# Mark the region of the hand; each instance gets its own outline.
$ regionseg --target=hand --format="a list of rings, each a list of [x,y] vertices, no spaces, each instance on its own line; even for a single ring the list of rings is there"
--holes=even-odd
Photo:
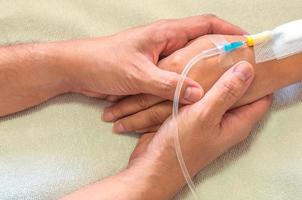
[[[190,41],[202,35],[214,33],[235,34],[243,34],[244,32],[239,28],[211,15],[205,15],[173,20],[165,20],[153,23],[149,25],[130,29],[111,36],[107,37],[66,42],[66,49],[73,49],[70,60],[72,68],[70,69],[72,90],[89,96],[118,95],[128,95],[142,93],[152,94],[167,99],[172,99],[175,88],[180,75],[176,73],[163,70],[156,66],[160,58],[165,57],[177,50],[183,47]],[[199,84],[189,78],[185,82],[181,97],[181,103],[193,103],[200,99],[203,94],[203,91]]]
[[[251,62],[255,70],[255,79],[243,97],[232,106],[235,108],[239,106],[251,103],[287,85],[289,85],[301,80],[300,59],[302,59],[302,54],[287,59],[255,64],[253,50],[250,48],[242,48],[229,54],[220,59],[216,59],[219,57],[213,57],[197,63],[192,69],[189,74],[190,77],[201,85],[206,93],[225,71],[230,68],[230,64],[244,60]],[[114,121],[113,131],[119,133],[125,133],[135,131],[142,133],[144,132],[157,131],[160,126],[170,115],[172,111],[172,102],[162,98],[145,94],[140,94],[125,98],[113,104],[105,109],[103,115],[103,121]],[[184,48],[172,54],[159,62],[158,66],[163,69],[180,73],[185,65],[193,56],[202,51],[214,47],[208,36],[203,36],[191,42],[191,43]],[[233,36],[222,35],[228,42],[244,40],[244,36]]]
[[[144,132],[156,131],[159,127],[170,115],[172,111],[172,102],[156,96],[145,94],[138,94],[140,95],[129,96],[110,106],[104,110],[103,117],[103,121],[114,121],[113,131],[120,133],[135,131]],[[209,35],[207,35],[194,40],[184,48],[161,60],[158,65],[162,69],[179,73],[182,71],[187,62],[198,53],[210,48],[214,47]],[[224,62],[224,60],[219,61],[215,56],[203,62],[198,62],[192,69],[189,74],[191,78],[199,83],[206,92],[215,82],[230,66]],[[248,56],[239,56],[238,53],[232,55],[234,61],[239,57],[249,60],[250,55],[253,52],[248,49],[240,50],[240,54]],[[228,41],[244,40],[244,36],[220,36],[225,38]],[[257,98],[258,99],[268,94],[267,92],[266,94]],[[257,99],[248,99],[250,102]],[[227,61],[230,55],[228,55]]]
[[[183,107],[177,119],[180,132],[180,141],[183,155],[191,176],[193,176],[199,171],[233,146],[247,137],[253,127],[265,114],[272,102],[271,96],[266,97],[253,103],[236,109],[230,110],[230,108],[245,92],[251,83],[254,76],[253,67],[249,64],[245,62],[241,62],[226,72],[205,95],[203,99],[194,104]],[[171,199],[181,188],[186,183],[180,170],[174,147],[175,127],[173,127],[174,122],[168,119],[163,125],[157,133],[147,133],[142,135],[136,147],[131,156],[128,167],[118,174],[84,188],[63,199],[87,199],[94,200],[98,199],[137,200],[141,199],[150,200],[156,199],[161,200]]]
[[[182,108],[177,121],[180,132],[180,139],[182,151],[190,173],[193,177],[199,171],[231,147],[246,138],[255,124],[261,119],[268,109],[271,104],[272,100],[271,96],[265,97],[253,103],[233,110],[229,110],[232,105],[238,101],[246,91],[253,79],[253,67],[249,64],[245,62],[241,62],[226,72],[217,82],[210,91],[206,93],[202,100],[192,105],[186,106]],[[134,165],[146,162],[153,166],[155,162],[157,166],[149,168],[158,170],[154,174],[156,180],[154,184],[158,184],[157,188],[165,187],[166,194],[161,194],[165,197],[156,199],[171,199],[175,194],[184,184],[184,180],[180,171],[174,149],[174,140],[175,128],[170,118],[163,125],[157,133],[150,133],[142,135],[130,161]],[[173,181],[168,180],[173,176]]]

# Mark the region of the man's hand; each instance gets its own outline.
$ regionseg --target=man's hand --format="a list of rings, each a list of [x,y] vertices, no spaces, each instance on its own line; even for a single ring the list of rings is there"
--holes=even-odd
[[[242,96],[248,88],[252,81],[254,76],[253,67],[246,62],[241,62],[226,72],[217,82],[210,91],[206,93],[202,100],[192,105],[186,106],[182,108],[177,120],[181,147],[184,158],[191,176],[193,176],[223,153],[246,138],[254,126],[265,114],[271,104],[272,100],[271,96],[264,97],[256,102],[233,110],[229,110]],[[156,171],[151,173],[154,177],[153,181],[149,180],[150,184],[150,188],[155,187],[158,191],[153,191],[153,195],[160,194],[156,199],[169,199],[173,197],[185,183],[179,167],[174,147],[174,141],[176,130],[175,123],[169,118],[161,127],[157,133],[147,133],[142,135],[134,151],[130,160],[130,164],[144,166],[144,163],[149,163],[149,168]],[[165,188],[163,192],[160,188]],[[142,170],[141,173],[147,173]],[[170,180],[173,176],[173,181]]]
[[[239,101],[234,104],[233,108],[253,102],[281,88],[301,80],[301,68],[302,54],[285,59],[272,61],[263,63],[255,63],[254,54],[253,49],[248,47],[239,49],[222,57],[218,56],[209,58],[196,63],[189,73],[189,77],[198,82],[206,93],[226,70],[230,68],[229,61],[234,62],[245,60],[253,64],[255,72],[255,79],[243,97]],[[136,131],[140,133],[149,132],[156,132],[161,125],[172,113],[172,101],[161,98],[153,95],[145,94],[140,94],[127,97],[115,102],[105,109],[102,117],[104,121],[110,122],[114,122],[113,131],[117,133],[128,133]],[[207,35],[194,40],[190,44],[167,57],[161,60],[157,66],[163,69],[180,73],[192,57],[205,50],[212,48],[214,46],[211,40],[214,35]],[[219,35],[227,41],[231,42],[236,41],[242,41],[246,38],[243,36],[227,35]]]
[[[142,93],[152,94],[167,99],[173,99],[173,94],[180,76],[179,74],[161,69],[156,66],[160,58],[164,57],[183,47],[190,41],[202,35],[215,33],[232,34],[245,34],[240,28],[211,15],[203,15],[183,19],[163,20],[148,25],[130,29],[111,36],[85,40],[72,41],[66,44],[66,49],[73,49],[71,66],[74,71],[73,75],[74,91],[86,94],[90,96],[113,95],[128,95]],[[189,78],[185,81],[181,97],[181,102],[186,104],[195,102],[201,98],[203,91],[199,84]]]
[[[165,71],[157,67],[158,60],[185,46],[189,41],[201,35],[210,33],[243,34],[241,29],[218,18],[210,15],[205,15],[174,20],[165,20],[153,23],[149,25],[130,29],[111,36],[58,42],[15,45],[0,48],[0,117],[20,111],[38,104],[62,93],[75,92],[94,97],[105,98],[109,95],[128,95],[142,93],[154,94],[166,99],[172,99],[173,93],[180,76],[176,73]],[[181,95],[181,102],[186,104],[198,101],[203,94],[203,90],[198,83],[188,78]],[[110,96],[109,98],[121,98],[118,96]]]
[[[251,83],[254,76],[253,67],[246,62],[241,62],[226,72],[200,101],[194,104],[183,107],[177,119],[179,130],[181,147],[183,155],[190,173],[193,176],[210,163],[234,145],[240,142],[247,137],[253,127],[265,114],[272,102],[271,96],[268,96],[254,103],[232,110],[230,108],[245,92]],[[175,129],[175,123],[169,118],[162,126],[157,133],[147,133],[142,135],[130,159],[128,167],[119,174],[87,187],[67,197],[63,200],[87,199],[92,200],[96,199],[137,200],[141,199],[150,200],[156,199],[161,200],[171,199],[185,184],[185,181],[181,172],[174,147]]]

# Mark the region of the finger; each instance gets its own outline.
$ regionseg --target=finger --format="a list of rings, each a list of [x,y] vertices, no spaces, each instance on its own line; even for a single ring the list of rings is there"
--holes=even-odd
[[[108,95],[106,98],[107,101],[111,102],[115,102],[120,100],[126,97],[125,95]]]
[[[238,108],[228,112],[224,117],[221,125],[223,129],[224,137],[229,144],[232,145],[236,144],[240,142],[248,136],[252,129],[255,125],[258,122],[262,119],[269,109],[272,103],[272,95],[269,95],[255,102]]]
[[[185,46],[189,41],[197,38],[204,35],[209,34],[239,35],[248,34],[237,26],[234,25],[219,18],[214,15],[209,14],[207,15],[202,15],[190,17],[174,20],[163,20],[154,24],[153,27],[155,27],[157,31],[152,30],[154,33],[154,39],[161,44],[158,49],[161,55],[166,56],[179,49]]]
[[[103,120],[108,122],[115,121],[121,118],[135,113],[139,111],[144,110],[162,101],[164,101],[165,100],[161,98],[153,95],[145,94],[140,94],[138,95],[130,96],[106,108],[105,109],[102,118]]]
[[[155,125],[157,126],[152,126],[147,128],[135,131],[137,133],[141,133],[156,132],[160,127],[160,125]]]
[[[86,96],[95,98],[106,99],[108,95],[104,94],[102,94],[90,91],[83,91],[82,94],[84,94]]]
[[[177,23],[181,24],[181,28],[180,26],[179,29],[182,29],[186,34],[189,40],[191,40],[203,35],[210,34],[215,34],[236,35],[242,35],[247,33],[244,30],[239,27],[224,20],[216,16],[211,14],[206,14],[208,15],[203,15],[184,18],[185,19],[179,19]]]
[[[125,133],[134,131],[144,129],[148,127],[159,125],[161,124],[168,118],[172,111],[172,103],[169,101],[165,101],[150,108],[141,112],[139,112],[135,114],[119,120],[113,124],[113,131],[117,133]]]
[[[173,100],[176,88],[178,81],[182,79],[181,75],[174,72],[167,71],[160,69],[155,66],[148,68],[147,75],[149,77],[148,81],[143,83],[140,88],[143,93],[147,93],[162,97],[163,98]],[[180,98],[180,102],[184,104],[190,104],[200,100],[204,93],[202,87],[195,81],[189,78],[186,78],[183,85],[181,92]]]
[[[208,29],[208,33],[206,34],[216,34],[233,35],[244,35],[249,33],[247,32],[238,26],[224,20],[215,16],[214,16],[209,24],[210,24]]]
[[[245,61],[243,61],[238,63],[226,72],[222,76],[214,85],[208,92],[200,103],[200,107],[201,106],[206,109],[208,115],[212,117],[216,118],[220,120],[227,110],[229,110],[231,106],[237,102],[245,92],[248,88],[252,81],[254,76],[254,71],[252,65]]]

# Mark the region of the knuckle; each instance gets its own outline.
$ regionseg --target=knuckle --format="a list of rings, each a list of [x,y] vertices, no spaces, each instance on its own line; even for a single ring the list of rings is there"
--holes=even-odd
[[[147,104],[146,99],[144,95],[137,95],[136,98],[136,102],[139,108],[142,109],[146,108],[147,106]]]
[[[165,20],[160,20],[154,23],[152,27],[152,34],[155,42],[159,44],[163,44],[164,43],[171,38],[175,38],[177,35],[177,33],[174,29],[172,23],[173,25],[174,20],[170,19],[163,19]]]
[[[159,20],[153,24],[153,28],[155,29],[155,33],[159,33],[155,36],[159,36],[164,35],[161,33],[165,33],[169,28],[170,20],[164,19],[163,20]]]
[[[238,89],[240,89],[240,85],[235,81],[234,80],[230,80],[228,81],[224,81],[220,84],[220,88],[217,88],[221,90],[223,95],[222,94],[223,99],[221,100],[225,100],[225,98],[229,98],[236,99],[240,97],[241,91]]]
[[[177,83],[178,80],[176,79],[174,75],[170,74],[172,75],[170,76],[164,80],[163,79],[162,86],[163,87],[161,87],[164,93],[165,92],[173,92],[174,88],[176,87]]]
[[[213,31],[213,27],[215,23],[215,22],[218,18],[216,15],[212,14],[208,14],[204,15],[204,20],[208,23],[209,27],[208,26],[209,32],[211,32]]]
[[[139,115],[135,114],[134,115],[128,116],[117,121],[122,124],[125,130],[125,132],[129,132],[132,131],[137,130],[137,129],[139,126],[139,124],[137,123]]]
[[[207,20],[213,20],[218,18],[215,14],[209,13],[205,14],[202,16]]]
[[[150,122],[153,124],[157,124],[161,122],[161,118],[159,113],[157,112],[159,111],[153,110],[151,113],[150,118]]]
[[[151,113],[150,114],[150,121],[152,124],[156,124],[161,123],[161,116],[160,112],[156,109],[152,109]]]
[[[168,28],[170,29],[166,29],[165,33],[164,31],[165,38],[167,38],[169,40],[176,39],[174,38],[179,38],[179,40],[181,40],[185,37],[183,36],[185,35],[181,34],[174,29],[172,28]]]
[[[161,19],[159,20],[154,23],[155,27],[160,28],[158,29],[162,28],[166,28],[168,24],[172,22],[174,20],[170,19]]]
[[[175,54],[171,55],[169,59],[170,59],[169,64],[171,68],[172,69],[178,71],[182,72],[181,71],[181,69],[178,69],[183,66],[184,57],[183,54],[177,53],[178,52],[174,53]]]
[[[109,112],[115,117],[113,118],[117,118],[119,115],[119,111],[118,113],[119,109],[115,107],[120,107],[115,105],[113,106],[108,107],[110,108],[105,108],[106,113],[107,112]]]

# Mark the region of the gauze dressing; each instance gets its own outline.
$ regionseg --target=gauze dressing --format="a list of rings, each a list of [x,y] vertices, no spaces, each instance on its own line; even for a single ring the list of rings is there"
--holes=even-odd
[[[302,20],[297,20],[299,21],[294,21],[284,25],[277,27],[273,32],[273,47],[272,47],[276,58],[279,59],[285,58],[292,55],[302,52]]]
[[[254,50],[256,63],[264,62],[276,59],[282,59],[292,55],[297,54],[302,52],[302,20],[298,20],[280,26],[276,28],[272,31],[266,31],[262,33],[254,35],[247,36],[247,38],[254,41],[250,46],[254,45]]]

